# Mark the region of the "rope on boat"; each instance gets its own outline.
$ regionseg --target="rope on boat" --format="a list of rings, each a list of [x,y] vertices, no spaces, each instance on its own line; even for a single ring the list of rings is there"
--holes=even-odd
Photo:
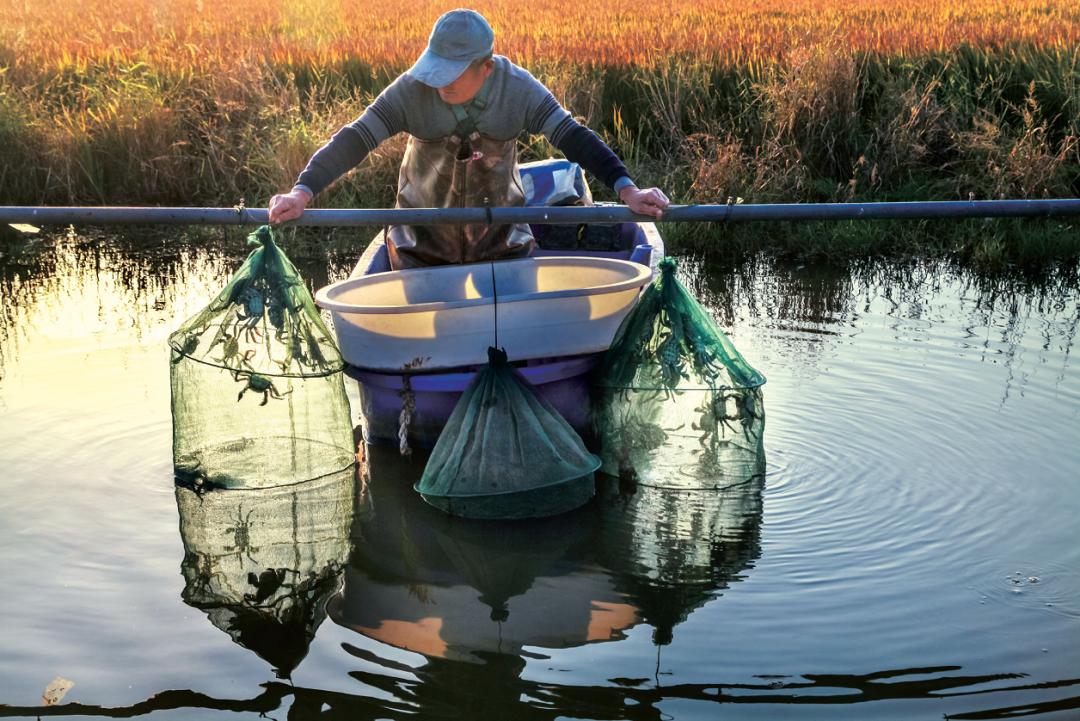
[[[495,273],[495,264],[491,262],[491,270],[493,297],[493,307],[494,319],[493,323],[494,327],[494,347],[499,348],[498,339],[498,317],[497,313],[498,309],[498,301],[496,280]]]
[[[412,419],[412,415],[415,409],[415,396],[411,387],[411,379],[409,375],[405,374],[402,379],[402,383],[403,387],[400,393],[402,400],[402,408],[399,417],[399,428],[398,433],[400,454],[407,457],[411,455],[411,449],[408,442],[408,435]]]

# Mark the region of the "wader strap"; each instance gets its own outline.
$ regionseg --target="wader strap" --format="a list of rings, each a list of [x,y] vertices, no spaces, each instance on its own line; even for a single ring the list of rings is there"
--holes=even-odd
[[[478,133],[477,125],[480,113],[486,108],[490,85],[490,76],[484,83],[474,98],[466,104],[451,104],[450,108],[457,121],[457,125],[452,134],[462,141],[470,139]]]

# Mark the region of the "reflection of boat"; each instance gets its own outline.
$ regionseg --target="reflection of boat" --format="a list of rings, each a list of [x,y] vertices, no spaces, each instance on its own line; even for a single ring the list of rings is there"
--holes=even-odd
[[[765,677],[751,684],[744,681],[671,684],[653,688],[628,683],[589,686],[520,680],[510,658],[481,667],[442,661],[416,673],[418,681],[361,670],[349,673],[356,680],[381,692],[353,694],[280,682],[265,683],[257,695],[247,698],[218,698],[190,690],[168,690],[126,706],[102,706],[72,702],[50,710],[49,716],[129,718],[176,710],[181,718],[217,718],[222,712],[255,714],[268,718],[281,718],[274,711],[286,712],[289,719],[415,719],[482,718],[505,719],[592,718],[657,719],[659,704],[690,702],[718,717],[731,716],[733,705],[752,705],[758,717],[787,717],[796,714],[836,717],[844,706],[875,704],[859,717],[876,717],[882,704],[893,700],[907,706],[920,701],[954,719],[1005,719],[1028,715],[1053,714],[1054,719],[1080,708],[1080,696],[1075,695],[1080,680],[1069,678],[1033,684],[1026,674],[1011,672],[975,675],[957,666],[886,668],[862,674],[806,673],[799,676]],[[41,717],[43,706],[3,706],[4,717]],[[1047,689],[1057,690],[1055,696],[1047,698]]]
[[[611,225],[567,226],[533,226],[538,248],[530,258],[392,272],[382,233],[369,245],[349,278],[317,291],[317,304],[331,311],[348,374],[358,380],[367,442],[398,445],[402,418],[407,419],[408,439],[414,446],[431,447],[478,366],[486,362],[488,346],[503,347],[525,377],[579,433],[587,427],[587,376],[611,341],[622,317],[631,309],[663,253],[663,243],[653,224],[621,223]],[[522,172],[536,178],[567,163],[553,160]]]
[[[198,493],[178,484],[176,494],[185,553],[182,564],[185,586],[182,596],[186,603],[207,613],[212,623],[271,664],[281,677],[287,677],[307,653],[308,647],[325,615],[325,600],[338,588],[340,572],[348,557],[356,470],[349,470],[291,486],[254,490],[235,490]]]
[[[355,550],[345,576],[344,590],[328,604],[332,620],[379,642],[424,654],[427,658],[487,663],[493,655],[526,656],[525,647],[562,648],[620,639],[640,619],[638,611],[616,588],[610,575],[585,561],[595,543],[595,519],[588,508],[541,522],[479,522],[447,516],[424,504],[412,491],[409,481],[418,475],[423,463],[401,459],[396,452],[374,448],[369,459],[372,475],[361,503],[355,530]]]
[[[327,604],[332,620],[381,643],[423,654],[427,659],[492,663],[494,656],[530,657],[529,648],[563,648],[622,639],[628,629],[644,621],[654,626],[656,643],[669,643],[674,627],[745,572],[760,554],[759,537],[763,476],[759,474],[721,491],[687,493],[649,487],[619,488],[616,479],[602,478],[598,500],[573,513],[539,522],[492,523],[453,518],[427,506],[409,488],[423,467],[423,459],[404,459],[389,449],[372,448],[368,460],[371,477],[360,503],[354,531],[356,542],[342,591]]]

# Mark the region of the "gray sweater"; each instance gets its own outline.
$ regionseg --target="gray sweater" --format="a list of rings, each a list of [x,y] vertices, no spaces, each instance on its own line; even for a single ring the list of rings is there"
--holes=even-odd
[[[494,68],[486,83],[488,87],[487,103],[477,120],[477,129],[483,135],[500,140],[515,138],[523,132],[542,134],[571,161],[576,162],[617,191],[632,183],[623,164],[596,135],[576,122],[545,86],[524,69],[502,56],[494,56]],[[328,143],[315,153],[296,183],[315,195],[360,162],[383,141],[401,131],[423,140],[436,140],[450,135],[457,126],[457,120],[449,105],[440,98],[436,90],[403,73],[378,96],[357,120],[338,131]]]

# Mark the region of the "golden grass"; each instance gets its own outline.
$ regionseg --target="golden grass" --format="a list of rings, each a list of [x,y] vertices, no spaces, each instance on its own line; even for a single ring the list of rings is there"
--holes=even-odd
[[[758,202],[1075,196],[1080,194],[1080,2],[1069,0],[764,0],[752,4],[699,0],[523,3],[509,0],[481,0],[474,4],[495,26],[496,50],[535,72],[564,104],[608,140],[639,181],[664,187],[677,202],[722,202],[730,195]],[[0,0],[0,204],[89,203],[258,204],[291,185],[308,157],[423,51],[433,20],[458,2],[360,0]],[[395,138],[317,199],[320,204],[380,207],[392,204],[403,138]],[[932,231],[918,243],[958,246],[967,255],[1007,256],[994,250],[1004,237],[967,224],[950,241]],[[891,246],[883,231],[797,231],[825,248]],[[1075,230],[1050,228],[1042,235],[1043,255],[1080,255]],[[536,138],[522,140],[522,159],[546,157],[553,148]],[[670,239],[690,242],[702,228],[670,228]],[[771,226],[736,231],[751,238],[771,237]]]
[[[1073,0],[808,0],[763,0],[751,4],[700,0],[658,0],[644,5],[624,2],[575,2],[525,3],[508,0],[481,0],[473,6],[489,18],[496,32],[496,50],[526,65],[556,63],[596,66],[631,65],[647,67],[676,55],[710,64],[745,64],[784,58],[792,49],[827,42],[859,51],[895,55],[941,52],[962,45],[986,49],[1015,43],[1071,49],[1080,44],[1080,4]],[[45,73],[81,73],[93,68],[150,64],[157,71],[177,76],[247,63],[324,68],[356,61],[375,67],[405,67],[423,48],[433,20],[455,4],[422,0],[406,4],[387,0],[111,0],[107,2],[0,0],[0,67],[17,76],[38,78]]]

